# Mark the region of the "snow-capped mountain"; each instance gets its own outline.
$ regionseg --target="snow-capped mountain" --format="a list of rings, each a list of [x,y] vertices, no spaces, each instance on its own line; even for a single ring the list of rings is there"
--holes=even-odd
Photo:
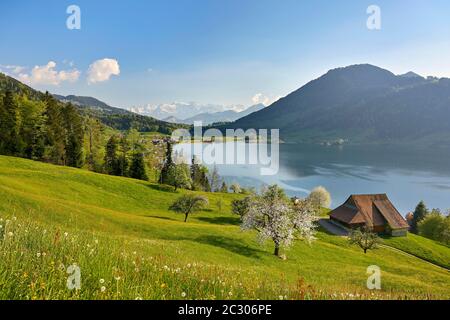
[[[150,105],[138,107],[133,107],[128,110],[136,113],[153,117],[157,119],[162,120],[171,117],[181,120],[187,119],[203,113],[214,113],[226,111],[230,110],[238,112],[242,111],[246,108],[241,105],[237,105],[227,106],[215,104],[200,104],[192,102],[188,103],[182,102],[176,102],[172,103],[168,103],[156,105]]]

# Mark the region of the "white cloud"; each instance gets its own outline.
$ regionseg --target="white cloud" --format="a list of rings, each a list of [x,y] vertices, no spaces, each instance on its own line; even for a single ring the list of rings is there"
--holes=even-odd
[[[46,65],[40,66],[36,66],[32,69],[30,73],[23,72],[26,68],[18,68],[14,69],[15,74],[19,80],[26,83],[30,85],[53,85],[57,86],[63,82],[73,82],[77,81],[79,77],[81,72],[76,69],[68,70],[63,70],[59,71],[55,70],[57,64],[53,61],[49,61]]]
[[[26,67],[22,66],[14,65],[0,65],[0,71],[4,72],[6,74],[10,74],[17,75],[21,73],[26,70]]]
[[[252,99],[253,104],[261,104],[261,103],[267,106],[268,105],[270,104],[270,98],[266,96],[265,97],[262,93],[258,93],[254,95]]]
[[[112,75],[120,75],[120,67],[118,61],[114,59],[105,58],[96,61],[92,63],[89,67],[88,72],[88,77],[87,79],[89,84],[91,84],[99,82],[103,82],[109,80]]]
[[[263,93],[256,93],[252,98],[253,105],[254,104],[263,104],[266,106],[268,106],[275,102],[281,98],[281,96],[278,96],[274,98],[271,98],[262,94]]]

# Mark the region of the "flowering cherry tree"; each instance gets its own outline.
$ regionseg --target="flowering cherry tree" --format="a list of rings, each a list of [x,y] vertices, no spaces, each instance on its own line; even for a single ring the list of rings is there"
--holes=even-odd
[[[287,198],[283,190],[276,185],[273,185],[264,190],[262,194],[253,196],[247,212],[242,218],[242,229],[247,230],[254,229],[258,231],[258,240],[262,243],[269,239],[273,241],[275,246],[274,255],[279,256],[281,247],[290,247],[295,239],[301,239],[310,242],[314,240],[315,228],[314,222],[315,220],[315,211],[314,206],[309,199],[301,200],[294,204]]]

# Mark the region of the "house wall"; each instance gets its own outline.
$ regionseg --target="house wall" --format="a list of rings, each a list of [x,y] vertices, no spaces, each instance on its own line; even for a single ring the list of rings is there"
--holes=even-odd
[[[391,232],[391,236],[398,237],[403,237],[407,236],[407,229],[395,229],[397,230],[392,230]]]

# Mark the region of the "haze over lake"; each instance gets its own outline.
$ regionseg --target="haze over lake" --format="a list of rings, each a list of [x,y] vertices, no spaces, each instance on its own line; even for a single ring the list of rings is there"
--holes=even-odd
[[[424,200],[429,208],[438,208],[445,209],[450,208],[450,150],[440,149],[430,151],[416,150],[412,148],[388,146],[327,146],[296,144],[280,144],[280,168],[278,174],[274,176],[260,176],[260,165],[217,165],[220,174],[228,184],[238,182],[241,186],[259,188],[265,184],[278,184],[285,189],[289,196],[305,197],[309,190],[319,185],[326,187],[330,192],[333,200],[332,204],[333,208],[341,204],[351,194],[387,193],[400,212],[404,215],[408,212],[413,211],[419,200]],[[174,150],[180,152],[189,160],[194,152],[191,144],[177,144]],[[224,143],[215,143],[216,150],[224,150]],[[251,151],[247,144],[246,155],[247,159]],[[245,156],[241,153],[240,158]],[[203,148],[208,145],[204,143]]]

